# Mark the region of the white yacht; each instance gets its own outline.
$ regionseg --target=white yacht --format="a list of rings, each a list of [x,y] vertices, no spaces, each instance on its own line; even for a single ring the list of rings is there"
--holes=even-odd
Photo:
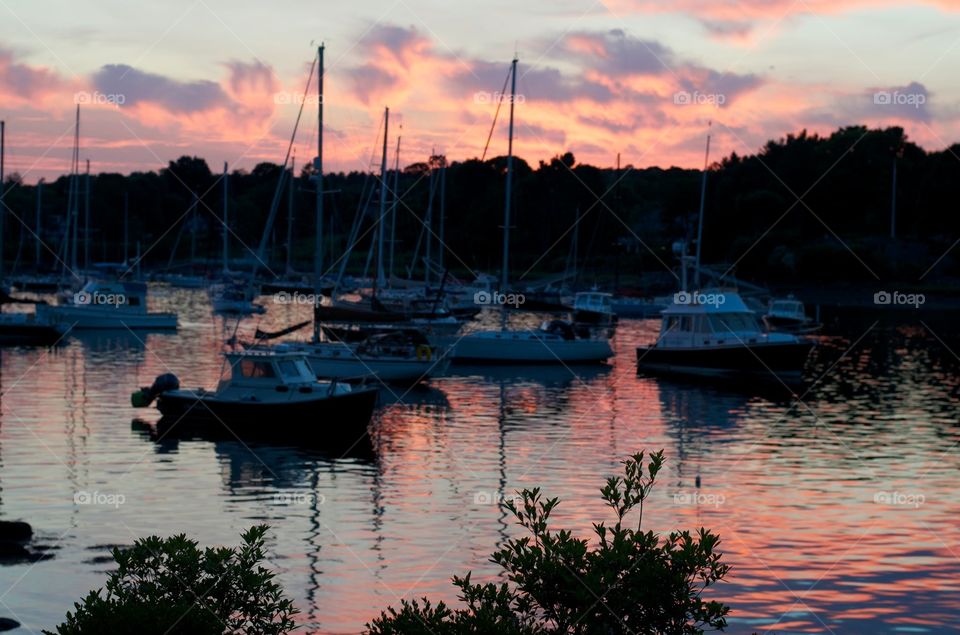
[[[789,295],[786,299],[771,299],[768,309],[762,320],[769,331],[779,331],[793,333],[812,333],[823,327],[807,316],[803,303]]]
[[[613,309],[611,294],[594,290],[586,292],[579,292],[574,296],[573,309],[573,321],[576,323],[596,325],[611,325],[617,323],[617,316]]]
[[[539,330],[508,329],[476,332],[465,336],[456,341],[451,356],[456,363],[544,364],[570,364],[597,363],[605,361],[614,355],[608,339],[582,332],[566,322],[555,320],[543,324]]]
[[[211,301],[214,311],[218,313],[241,315],[262,314],[266,312],[266,308],[261,304],[254,302],[254,294],[252,290],[245,286],[234,284],[221,284],[211,287],[210,292]]]
[[[134,282],[88,282],[80,291],[61,299],[63,303],[56,305],[38,304],[36,310],[36,319],[48,323],[63,323],[74,329],[139,329],[162,330],[177,328],[177,317],[175,313],[161,312],[149,312],[147,308],[147,287],[144,283]]]

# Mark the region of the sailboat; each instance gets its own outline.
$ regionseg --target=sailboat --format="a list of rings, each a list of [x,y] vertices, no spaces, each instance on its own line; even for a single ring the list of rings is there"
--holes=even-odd
[[[535,363],[554,364],[603,362],[614,355],[608,339],[596,336],[588,330],[575,328],[569,323],[558,320],[545,322],[539,330],[506,328],[504,315],[504,323],[500,330],[480,331],[465,335],[456,342],[452,354],[454,362],[530,364]],[[513,164],[513,141],[517,59],[513,58],[511,66],[511,87],[510,98],[503,252],[503,264],[501,276],[501,291],[506,293],[508,288],[509,258],[509,236],[512,194]]]
[[[445,368],[448,361],[442,358],[444,351],[431,344],[423,334],[413,329],[374,334],[359,342],[322,340],[322,320],[339,321],[395,322],[405,319],[405,315],[381,309],[374,294],[371,305],[366,306],[335,304],[328,306],[316,306],[314,313],[314,333],[311,341],[282,343],[271,346],[255,344],[254,349],[298,354],[303,356],[316,376],[320,378],[355,379],[372,376],[383,382],[416,383]],[[317,247],[321,245],[322,212],[323,78],[323,45],[318,49],[319,71],[318,119],[319,129],[315,176],[317,189]],[[384,280],[383,252],[386,191],[386,158],[389,123],[389,108],[384,112],[383,153],[381,164],[381,188],[379,225],[376,238],[378,257],[377,288],[382,287]],[[323,283],[321,278],[322,256],[318,250],[315,254],[315,288],[318,293]],[[262,334],[260,339],[271,339],[278,334]]]

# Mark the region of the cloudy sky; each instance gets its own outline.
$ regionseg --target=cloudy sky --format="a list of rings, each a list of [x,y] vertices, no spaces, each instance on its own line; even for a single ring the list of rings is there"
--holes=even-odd
[[[535,0],[513,1],[366,0],[350,2],[178,0],[136,4],[125,0],[0,0],[0,115],[7,123],[8,171],[19,171],[30,182],[69,170],[75,103],[81,102],[81,156],[91,160],[94,171],[152,170],[183,154],[203,156],[213,166],[249,168],[261,160],[281,162],[317,42],[326,43],[325,157],[328,170],[366,169],[373,164],[384,105],[391,108],[391,147],[402,133],[402,163],[423,160],[433,148],[456,160],[480,155],[514,51],[519,56],[516,153],[532,162],[570,150],[583,162],[612,166],[619,151],[625,165],[700,166],[707,123],[713,121],[714,157],[756,151],[766,141],[804,128],[823,133],[847,124],[900,125],[926,149],[940,149],[960,140],[960,85],[953,76],[960,60],[960,0]],[[311,99],[297,142],[298,162],[313,155],[316,136],[316,105]],[[505,153],[504,129],[499,126],[490,153]]]

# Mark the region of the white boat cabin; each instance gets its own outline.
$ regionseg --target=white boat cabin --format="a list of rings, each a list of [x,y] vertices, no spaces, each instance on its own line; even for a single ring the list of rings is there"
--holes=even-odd
[[[690,303],[681,303],[675,302],[662,312],[662,320],[660,336],[656,346],[661,348],[678,347],[696,347],[750,344],[768,340],[768,335],[763,330],[754,311],[748,308],[738,294],[730,292],[705,294],[701,293],[685,294]],[[711,301],[700,303],[696,301],[702,297]]]
[[[276,391],[280,386],[296,387],[317,384],[317,379],[302,354],[259,351],[247,351],[240,353],[228,353],[226,356],[230,370],[229,376],[222,379],[218,388],[235,387],[259,388]]]
[[[767,315],[770,317],[782,318],[802,321],[806,319],[805,309],[803,303],[794,299],[783,299],[779,300],[771,300]]]

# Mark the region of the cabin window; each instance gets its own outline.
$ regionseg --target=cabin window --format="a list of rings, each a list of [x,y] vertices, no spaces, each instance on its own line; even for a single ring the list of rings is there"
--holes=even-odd
[[[279,361],[277,365],[282,376],[289,377],[299,377],[300,372],[293,360],[285,360],[283,361]]]
[[[692,316],[682,316],[680,320],[680,325],[679,330],[683,332],[693,332],[693,320]]]
[[[733,332],[750,332],[759,330],[758,326],[754,317],[748,314],[726,314],[728,315],[712,316],[710,318],[712,327],[716,333],[723,334]]]
[[[679,318],[676,316],[669,316],[667,320],[666,327],[666,331],[673,331],[678,329],[679,323]]]
[[[241,376],[245,378],[270,378],[275,377],[274,369],[271,364],[267,362],[243,359],[240,364]]]

